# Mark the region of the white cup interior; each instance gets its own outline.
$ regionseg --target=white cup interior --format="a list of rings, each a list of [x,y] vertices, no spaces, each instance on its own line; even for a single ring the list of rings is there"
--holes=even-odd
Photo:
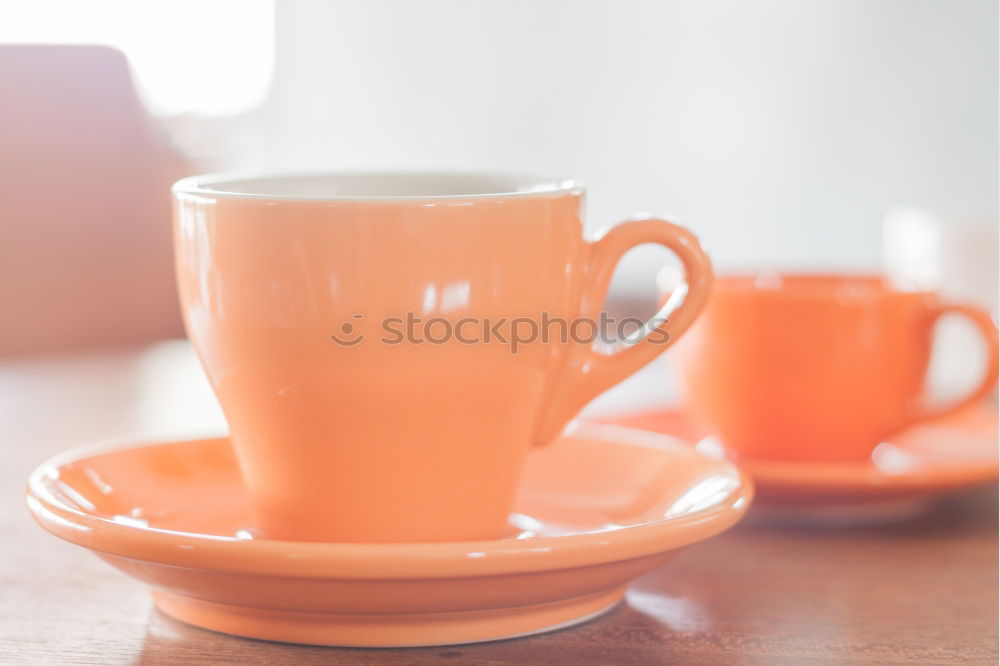
[[[581,187],[578,181],[521,174],[462,172],[385,172],[381,173],[349,173],[240,177],[208,175],[185,179],[175,185],[174,192],[273,198],[318,199],[368,199],[474,197],[551,194],[578,191]]]

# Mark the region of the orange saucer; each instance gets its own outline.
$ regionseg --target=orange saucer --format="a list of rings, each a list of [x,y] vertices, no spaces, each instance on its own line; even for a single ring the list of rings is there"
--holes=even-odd
[[[26,499],[36,520],[52,534],[87,548],[126,573],[151,585],[157,606],[168,615],[208,629],[262,639],[326,645],[363,646],[408,646],[473,642],[518,636],[568,626],[592,618],[619,602],[630,580],[666,562],[681,548],[724,531],[744,515],[752,495],[752,484],[732,465],[663,436],[606,425],[586,425],[529,456],[508,539],[475,542],[376,544],[273,541],[253,538],[249,504],[227,439],[214,439],[72,451],[43,464],[30,478]]]
[[[995,481],[998,476],[998,427],[996,410],[984,406],[969,408],[960,413],[908,429],[878,445],[868,461],[855,463],[825,463],[740,460],[740,464],[754,480],[756,490],[755,513],[779,517],[805,515],[815,518],[845,519],[849,522],[871,518],[894,517],[914,511],[925,500],[938,494]],[[710,430],[697,424],[676,409],[656,409],[642,412],[600,419],[604,422],[671,435],[687,442],[696,442],[697,449],[722,451],[722,445],[710,435]]]

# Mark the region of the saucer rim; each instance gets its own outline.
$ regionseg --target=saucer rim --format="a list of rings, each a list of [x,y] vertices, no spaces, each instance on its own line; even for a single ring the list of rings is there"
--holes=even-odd
[[[745,471],[753,480],[762,502],[765,495],[777,491],[791,492],[806,491],[810,494],[830,493],[840,496],[855,494],[871,495],[884,493],[935,494],[995,482],[1000,478],[999,455],[989,462],[959,462],[946,465],[931,465],[893,471],[881,470],[869,461],[802,461],[756,460],[736,457],[716,438],[706,436],[695,439],[693,445],[710,438],[718,442],[727,460]],[[617,423],[617,419],[683,414],[685,410],[669,407],[653,407],[603,417],[594,422],[630,428],[634,427]],[[679,436],[659,431],[649,431],[682,441]],[[992,409],[978,406],[969,409]],[[928,427],[931,423],[912,426]]]
[[[141,440],[119,438],[77,447],[49,458],[30,474],[25,493],[29,511],[42,528],[68,541],[108,555],[186,567],[219,569],[220,557],[226,564],[225,571],[283,576],[356,579],[416,578],[492,575],[581,567],[654,555],[686,546],[725,531],[745,515],[755,495],[753,479],[739,465],[699,452],[674,436],[605,423],[577,423],[559,437],[599,440],[614,445],[641,446],[666,452],[677,451],[708,458],[730,467],[740,481],[731,492],[711,506],[680,517],[660,519],[617,529],[518,539],[413,543],[364,543],[280,541],[183,532],[118,523],[62,503],[45,484],[51,470],[92,457],[139,448],[227,440],[229,436],[179,439]]]

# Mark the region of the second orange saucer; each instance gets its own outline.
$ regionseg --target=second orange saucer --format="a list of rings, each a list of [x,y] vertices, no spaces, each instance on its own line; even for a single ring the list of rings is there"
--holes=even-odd
[[[996,410],[983,406],[970,408],[960,413],[909,429],[879,444],[868,461],[856,463],[830,463],[740,460],[740,464],[754,480],[757,494],[754,512],[776,517],[806,517],[851,522],[905,515],[919,508],[922,501],[943,493],[995,481],[998,476],[998,422]],[[723,451],[723,445],[712,437],[709,429],[694,422],[679,410],[662,408],[604,418],[600,421],[670,435],[695,444],[697,449]]]
[[[619,602],[629,581],[671,559],[682,548],[726,530],[743,516],[752,496],[752,483],[734,466],[667,437],[613,426],[588,425],[529,455],[508,538],[465,542],[380,544],[275,541],[254,538],[250,507],[228,440],[212,439],[72,451],[42,465],[30,478],[27,501],[36,520],[51,533],[89,549],[114,566],[151,586],[157,606],[165,613],[203,628],[267,640],[346,646],[408,646],[473,642],[518,636],[568,626],[596,616]]]

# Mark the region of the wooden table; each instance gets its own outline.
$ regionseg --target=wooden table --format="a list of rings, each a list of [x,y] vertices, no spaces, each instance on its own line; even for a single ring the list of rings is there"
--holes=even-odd
[[[894,525],[833,529],[775,529],[743,524],[726,534],[691,548],[671,563],[635,582],[624,605],[585,625],[535,637],[468,646],[398,650],[313,648],[247,640],[198,629],[162,616],[153,608],[145,588],[83,550],[46,534],[30,520],[20,495],[29,470],[54,453],[95,440],[133,436],[202,434],[223,428],[217,407],[185,343],[176,342],[138,350],[0,363],[0,469],[2,554],[0,558],[0,664],[187,664],[210,663],[269,664],[353,663],[552,664],[997,664],[997,492],[992,487],[946,498],[918,519]],[[618,399],[631,402],[650,393],[635,382],[657,383],[659,375],[648,373],[617,392]]]

